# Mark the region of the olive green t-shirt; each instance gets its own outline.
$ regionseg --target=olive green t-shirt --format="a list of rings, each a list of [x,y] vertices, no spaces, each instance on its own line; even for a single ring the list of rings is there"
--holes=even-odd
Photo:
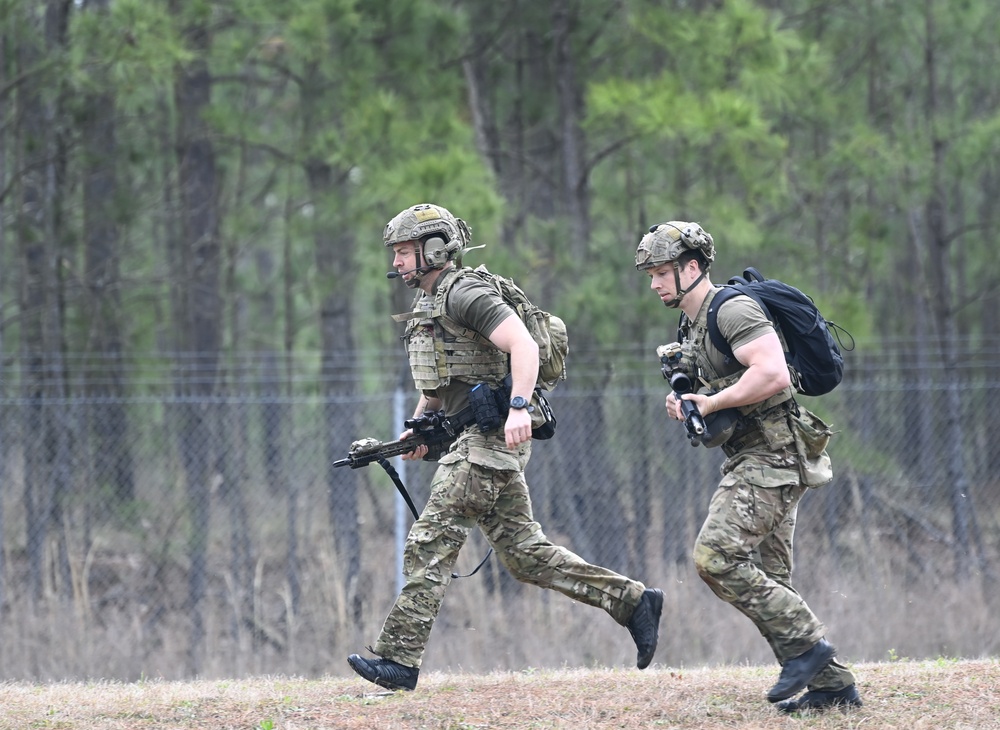
[[[516,314],[503,300],[496,290],[475,276],[464,276],[453,284],[448,294],[446,309],[450,318],[463,327],[471,329],[488,338],[505,319]],[[426,395],[439,398],[446,413],[452,415],[463,409],[468,403],[468,391],[475,382],[463,381],[453,378],[449,385]]]
[[[720,332],[733,351],[746,344],[770,332],[775,332],[774,327],[764,314],[759,305],[747,295],[737,295],[726,301],[718,310],[717,321]],[[708,360],[723,378],[744,368],[734,356],[727,362],[724,354],[715,347],[707,335],[704,344]]]

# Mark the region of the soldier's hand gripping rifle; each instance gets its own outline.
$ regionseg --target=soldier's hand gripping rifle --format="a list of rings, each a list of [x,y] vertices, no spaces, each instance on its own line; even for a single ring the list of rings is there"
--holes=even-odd
[[[404,421],[404,426],[413,432],[406,438],[387,442],[383,442],[373,438],[363,438],[352,443],[347,457],[333,462],[334,467],[348,466],[353,469],[364,467],[374,462],[380,462],[398,455],[410,453],[423,444],[428,447],[428,452],[422,459],[426,461],[435,461],[443,455],[454,441],[457,434],[446,423],[444,411],[428,411],[417,417]]]
[[[680,343],[675,342],[657,347],[657,354],[660,359],[662,376],[668,380],[680,405],[683,416],[688,438],[692,446],[696,446],[702,443],[707,431],[705,421],[694,402],[682,398],[682,395],[694,392],[691,376],[681,367],[682,355],[682,349]]]
[[[364,467],[374,462],[378,463],[391,478],[416,520],[419,514],[397,472],[387,459],[400,455],[410,453],[423,444],[429,448],[422,460],[435,461],[443,455],[458,436],[446,419],[444,411],[427,411],[419,416],[404,421],[404,426],[413,432],[406,438],[387,442],[383,442],[373,438],[363,438],[352,443],[347,457],[333,462],[334,467],[348,466],[353,469]]]
[[[419,519],[419,514],[397,471],[389,462],[389,458],[411,452],[421,445],[428,446],[428,451],[422,460],[435,462],[448,451],[462,429],[470,423],[471,407],[448,419],[443,411],[427,411],[417,417],[404,421],[404,426],[413,432],[406,438],[385,442],[372,438],[364,438],[352,443],[347,457],[334,462],[333,467],[350,466],[353,470],[376,462],[386,471],[409,508],[415,519]],[[473,575],[480,570],[493,552],[492,546],[477,567],[465,576],[452,572],[452,578],[464,578]]]

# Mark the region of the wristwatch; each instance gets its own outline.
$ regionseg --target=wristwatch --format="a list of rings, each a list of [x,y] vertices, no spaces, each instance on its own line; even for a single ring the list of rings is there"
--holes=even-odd
[[[518,410],[523,409],[527,409],[529,413],[534,412],[534,407],[529,405],[529,401],[522,396],[515,396],[510,400],[509,407],[512,409]]]

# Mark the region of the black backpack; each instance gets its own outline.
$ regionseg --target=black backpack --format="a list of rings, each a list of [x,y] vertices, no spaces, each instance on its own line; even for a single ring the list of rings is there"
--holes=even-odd
[[[835,328],[850,337],[850,333],[822,316],[812,299],[798,289],[778,280],[766,279],[756,268],[745,269],[742,277],[734,277],[716,294],[708,313],[708,333],[715,347],[728,358],[733,358],[732,349],[722,336],[717,323],[718,310],[723,303],[740,293],[749,296],[760,305],[764,313],[780,332],[786,347],[786,361],[798,375],[797,391],[808,396],[819,396],[830,392],[843,380],[844,360],[838,343],[839,333],[835,339],[831,331]],[[851,346],[843,349],[852,351],[854,344],[851,337]]]

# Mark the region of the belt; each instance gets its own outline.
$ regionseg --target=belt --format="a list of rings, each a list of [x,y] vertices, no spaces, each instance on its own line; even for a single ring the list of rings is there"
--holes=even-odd
[[[469,426],[475,424],[475,417],[471,406],[467,406],[456,414],[445,417],[442,425],[450,436],[456,436]]]
[[[756,414],[747,419],[750,427],[743,433],[738,433],[721,446],[726,456],[731,457],[737,453],[767,443],[767,439],[761,422],[778,413],[790,413],[795,411],[797,405],[794,399],[789,399]]]
[[[731,439],[722,445],[722,449],[729,458],[741,451],[766,443],[766,439],[762,430],[757,429],[735,439]]]

